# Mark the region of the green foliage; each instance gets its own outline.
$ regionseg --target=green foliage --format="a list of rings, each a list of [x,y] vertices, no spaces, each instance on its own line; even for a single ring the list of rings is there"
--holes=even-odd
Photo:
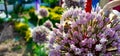
[[[60,7],[56,6],[55,8],[46,7],[42,6],[41,8],[44,8],[48,10],[49,12],[49,16],[47,17],[43,17],[45,18],[40,19],[40,21],[39,25],[42,25],[45,21],[49,19],[51,22],[52,20],[52,22],[55,28],[55,23],[58,23],[60,21],[61,15],[64,9]],[[36,14],[35,13],[35,9],[33,8],[29,10],[30,20],[29,20],[32,24],[36,25],[37,23],[38,18]]]
[[[35,27],[37,25],[38,17],[39,16],[41,15],[35,13],[35,9],[33,8],[32,7],[29,11],[30,19],[29,20]],[[47,17],[40,18],[39,26],[40,25],[42,25],[45,21],[49,19],[49,16]],[[46,7],[41,7],[47,9],[49,12],[50,10],[50,8]]]
[[[51,10],[50,14],[49,18],[50,16],[50,19],[52,22],[55,28],[55,23],[59,23],[60,21],[61,16],[64,9],[60,7],[56,6],[55,8]]]
[[[58,0],[43,0],[43,2],[51,4],[54,4],[58,2]]]
[[[60,20],[62,13],[64,9],[60,7],[57,6],[51,10],[50,15],[51,18],[49,19],[58,20],[56,21]]]
[[[23,48],[22,47],[21,45],[20,45],[18,45],[12,48],[13,51],[17,51]]]
[[[0,24],[2,24],[4,22],[3,19],[0,18]]]
[[[26,51],[31,53],[29,54],[32,56],[48,56],[44,47],[45,47],[44,44],[40,45],[38,45],[34,42],[33,41],[31,37],[30,39],[27,43]]]
[[[35,45],[33,49],[34,53],[34,55],[41,56],[47,56],[46,49],[45,51],[44,45],[40,45],[39,47],[39,45]]]
[[[25,36],[27,29],[28,31],[29,26],[27,24],[19,22],[16,22],[15,25],[15,30],[19,32],[21,35]]]
[[[8,4],[16,4],[14,3],[18,0],[14,0],[10,1],[12,0],[7,0]]]
[[[22,4],[18,4],[14,7],[14,11],[16,14],[24,12],[23,11],[23,9]]]
[[[36,23],[38,19],[37,15],[35,13],[35,9],[33,8],[29,10],[30,21],[29,19],[29,21],[34,25],[38,24]]]
[[[32,38],[28,38],[30,37],[29,31],[30,33],[29,29],[27,32],[26,30],[26,38],[24,39],[28,39],[27,42],[27,46],[26,50],[28,50],[29,51],[31,56],[48,56],[47,50],[45,48],[45,44],[39,45],[34,42],[33,42]],[[52,22],[55,28],[55,23],[58,23],[60,21],[61,15],[64,9],[60,7],[51,8],[47,7],[43,7],[43,6],[40,8],[46,8],[49,12],[49,16],[47,17],[43,17],[45,18],[40,19],[40,21],[39,25],[42,25],[45,21],[49,19],[51,22],[52,20]],[[36,26],[37,24],[38,17],[35,13],[35,9],[33,8],[29,10],[29,13],[30,17],[29,21]]]
[[[51,7],[55,7],[59,2],[59,0],[43,0],[44,3],[50,4]]]
[[[57,6],[51,11],[57,13],[58,14],[62,14],[62,13],[64,9],[58,6]]]
[[[32,46],[36,45],[32,40],[32,38],[30,38],[30,39],[26,44],[26,53],[30,53],[31,56],[33,56],[33,50]],[[26,56],[27,56],[27,55],[26,54]]]

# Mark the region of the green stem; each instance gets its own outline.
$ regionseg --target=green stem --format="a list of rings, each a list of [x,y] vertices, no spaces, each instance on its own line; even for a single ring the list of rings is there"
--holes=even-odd
[[[37,24],[38,27],[39,25],[39,23],[40,19],[38,19]]]

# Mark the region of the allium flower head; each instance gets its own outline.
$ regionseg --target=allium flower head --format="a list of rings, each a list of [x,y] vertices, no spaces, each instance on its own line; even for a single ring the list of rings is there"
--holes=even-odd
[[[119,45],[120,47],[120,38],[119,31],[120,33],[120,29],[119,25],[120,26],[118,21],[116,22],[113,21],[117,18],[111,19],[110,20],[109,16],[106,16],[103,14],[98,13],[98,11],[93,11],[95,12],[88,13],[83,10],[77,8],[75,9],[71,9],[67,11],[64,12],[62,16],[62,18],[60,24],[57,24],[58,28],[54,28],[56,29],[53,31],[55,34],[53,38],[54,39],[54,43],[52,43],[54,49],[55,49],[54,45],[56,44],[62,47],[59,50],[59,52],[61,55],[62,56],[68,55],[69,56],[69,53],[72,56],[98,56],[102,55],[103,56],[107,54],[108,54],[111,56],[115,54],[109,54],[110,53],[116,53],[120,50]],[[62,26],[61,28],[58,26]]]
[[[80,7],[84,9],[85,5],[85,2],[87,1],[83,0],[64,0],[63,3],[62,7],[67,8],[74,7],[72,8]]]
[[[51,29],[53,26],[52,22],[49,20],[47,20],[43,25],[48,28]]]
[[[33,41],[39,44],[41,44],[45,42],[46,40],[47,42],[47,36],[50,30],[44,26],[39,26],[35,27],[32,31],[32,35]]]
[[[45,17],[47,17],[49,14],[48,10],[47,10],[43,8],[41,8],[39,12],[40,16]]]

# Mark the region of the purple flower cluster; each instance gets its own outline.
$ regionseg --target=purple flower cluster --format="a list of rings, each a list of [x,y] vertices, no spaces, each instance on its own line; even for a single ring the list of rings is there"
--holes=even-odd
[[[49,42],[50,51],[49,56],[110,56],[115,55],[120,53],[120,24],[119,22],[115,22],[113,21],[120,18],[113,18],[111,19],[106,16],[103,15],[95,12],[89,13],[84,12],[86,11],[75,9],[71,9],[73,10],[69,10],[65,12],[64,12],[62,20],[62,23],[60,24],[55,24],[59,27],[55,28],[54,28],[49,37],[50,37]]]
[[[47,17],[49,14],[48,10],[43,8],[41,8],[39,12],[40,16],[45,17]]]
[[[53,25],[51,21],[49,20],[47,20],[43,25],[48,28],[50,29],[53,28]]]
[[[44,26],[39,26],[35,27],[32,31],[32,35],[33,41],[39,44],[41,44],[47,41],[47,36],[50,31],[49,29]]]
[[[63,8],[69,8],[74,7],[72,8],[80,7],[84,9],[85,7],[85,2],[87,1],[83,0],[63,0],[64,3],[62,5]]]

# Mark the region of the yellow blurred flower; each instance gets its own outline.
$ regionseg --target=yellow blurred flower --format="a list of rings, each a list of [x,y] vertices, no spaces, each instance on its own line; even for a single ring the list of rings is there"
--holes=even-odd
[[[17,21],[15,24],[15,30],[17,31],[25,37],[26,41],[28,41],[31,37],[31,32],[28,25],[24,23],[20,22],[18,23]]]
[[[50,13],[52,17],[50,18],[53,20],[60,20],[61,17],[62,16],[53,12]]]
[[[29,28],[26,32],[25,38],[27,42],[28,40],[29,42],[29,40],[31,37],[31,32]]]

